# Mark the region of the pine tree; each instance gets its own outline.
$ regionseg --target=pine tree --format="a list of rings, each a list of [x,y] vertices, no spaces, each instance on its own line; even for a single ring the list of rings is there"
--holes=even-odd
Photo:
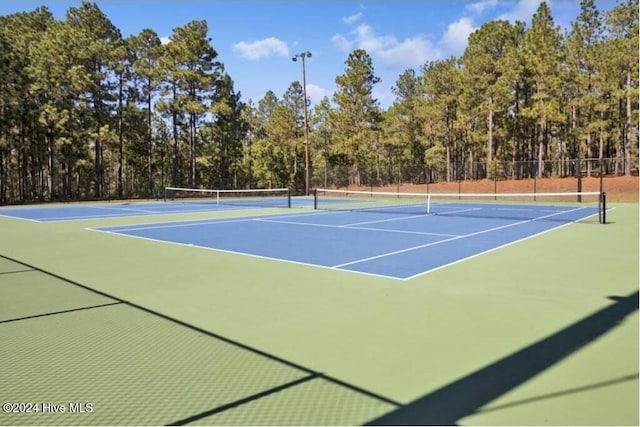
[[[373,145],[375,141],[375,131],[380,124],[381,116],[377,100],[373,98],[373,86],[381,80],[375,75],[371,57],[365,50],[357,49],[350,53],[345,63],[346,67],[344,74],[335,78],[337,89],[333,97],[335,103],[337,107],[333,112],[331,119],[332,127],[335,131],[334,152],[343,158],[346,164],[353,167],[353,181],[355,185],[361,185],[361,174],[367,167],[371,159],[371,153],[376,151]]]
[[[460,81],[460,73],[456,58],[450,58],[446,60],[429,62],[423,67],[422,84],[426,99],[422,107],[421,112],[423,131],[426,136],[427,140],[436,141],[436,144],[429,147],[429,167],[434,168],[444,164],[446,181],[453,180],[454,163],[459,160],[456,155],[459,150],[455,127],[461,86]],[[437,154],[443,151],[445,152],[444,156],[438,158]]]
[[[152,29],[143,29],[138,35],[132,36],[127,39],[127,45],[132,61],[132,79],[135,81],[134,86],[138,92],[137,96],[137,100],[144,104],[146,128],[146,167],[147,195],[153,194],[153,189],[154,185],[153,178],[153,134],[152,119],[154,112],[152,102],[154,96],[158,93],[160,80],[161,75],[158,70],[158,62],[162,52],[162,47],[161,42],[157,34]]]
[[[581,191],[582,159],[584,151],[582,145],[585,149],[587,158],[591,158],[593,154],[592,146],[595,116],[595,105],[598,95],[594,81],[599,65],[598,50],[597,46],[601,42],[602,32],[602,17],[595,5],[594,0],[584,0],[580,2],[581,12],[572,25],[566,44],[567,70],[565,90],[570,108],[571,133],[574,140],[574,157],[578,159],[576,174],[579,178],[577,191]],[[587,162],[588,169],[587,174],[591,173],[591,162]]]
[[[634,161],[637,169],[638,127],[638,86],[639,76],[638,59],[639,45],[638,0],[629,0],[619,4],[606,14],[606,23],[610,36],[603,44],[603,60],[609,59],[609,67],[606,72],[616,87],[614,101],[620,100],[620,118],[617,122],[616,149],[616,157],[623,160],[623,170],[626,175],[630,175]],[[615,172],[618,173],[618,165],[616,161]],[[634,148],[636,153],[631,153]]]
[[[542,177],[545,171],[544,162],[548,157],[549,141],[552,125],[563,121],[560,104],[561,70],[562,59],[561,40],[559,28],[555,27],[551,13],[546,3],[542,2],[533,17],[531,26],[525,35],[523,48],[524,54],[525,67],[532,76],[533,95],[531,104],[522,110],[522,115],[536,122],[535,139],[538,145],[538,176]]]
[[[210,111],[215,117],[215,121],[211,125],[212,135],[211,147],[214,154],[213,162],[216,173],[211,176],[210,183],[221,189],[226,189],[232,187],[237,188],[237,177],[241,170],[242,154],[242,145],[247,129],[243,116],[244,105],[240,100],[241,94],[234,91],[234,82],[226,72],[219,81]],[[231,182],[233,176],[233,186]]]
[[[180,173],[180,165],[179,128],[186,130],[186,137],[188,144],[188,184],[193,187],[197,186],[196,179],[196,167],[198,132],[202,120],[210,104],[216,82],[220,77],[223,65],[216,61],[217,53],[210,44],[211,39],[207,37],[208,28],[205,21],[193,21],[184,26],[175,28],[171,37],[171,41],[165,46],[163,54],[159,61],[163,76],[162,94],[163,98],[158,105],[159,110],[169,114],[171,118],[173,130],[172,171],[173,185],[178,185]]]
[[[105,147],[116,140],[115,127],[112,121],[114,106],[116,83],[112,77],[115,64],[120,60],[115,49],[121,43],[121,36],[119,31],[95,3],[82,2],[81,7],[73,7],[68,10],[66,16],[66,22],[73,34],[73,46],[79,53],[78,62],[82,75],[78,75],[78,80],[82,82],[82,90],[81,101],[84,105],[82,114],[85,121],[85,126],[89,131],[88,135],[94,150],[94,197],[99,198],[106,196],[105,185]]]
[[[513,25],[506,21],[499,20],[485,23],[469,37],[469,44],[461,58],[463,97],[462,104],[469,123],[479,116],[486,117],[485,138],[486,142],[484,151],[487,172],[491,169],[494,157],[497,151],[496,132],[497,114],[505,115],[512,99],[513,81],[513,69],[512,65],[513,52],[518,49],[520,29],[523,23],[517,23]],[[474,154],[479,155],[483,151],[478,147],[471,147],[470,155],[472,159]]]
[[[424,177],[420,178],[424,170],[425,154],[424,118],[421,114],[424,108],[424,90],[420,79],[412,68],[402,73],[398,78],[392,90],[396,97],[394,104],[390,107],[384,116],[384,141],[392,146],[391,150],[399,153],[401,157],[400,163],[405,165],[405,177],[414,181],[422,181]]]
[[[312,150],[312,164],[322,166],[313,169],[314,174],[312,178],[316,186],[327,188],[329,184],[329,170],[332,140],[333,132],[331,126],[330,119],[332,108],[329,99],[325,96],[321,100],[312,110],[310,116],[310,127],[312,131],[310,134],[310,143],[314,150]]]
[[[0,77],[6,83],[2,84],[5,99],[3,117],[5,132],[5,150],[14,153],[13,158],[7,160],[3,169],[8,181],[13,182],[0,185],[11,192],[10,198],[25,201],[43,199],[45,185],[41,178],[41,168],[47,162],[43,157],[43,151],[39,145],[40,138],[38,120],[40,115],[38,100],[29,94],[33,83],[33,75],[29,72],[35,47],[53,21],[52,13],[46,8],[42,7],[30,12],[22,12],[11,15],[0,21],[0,32],[8,49],[4,52],[7,74]]]

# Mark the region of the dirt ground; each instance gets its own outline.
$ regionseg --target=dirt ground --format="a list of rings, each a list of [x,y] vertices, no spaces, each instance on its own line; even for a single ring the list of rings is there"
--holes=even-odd
[[[513,180],[502,180],[498,181],[488,180],[434,183],[430,184],[405,184],[382,187],[366,187],[361,190],[385,191],[446,193],[491,193],[496,192],[500,193],[555,192],[573,192],[578,191],[578,182],[576,178],[561,178],[554,177],[550,178]],[[607,195],[607,200],[614,202],[639,202],[639,178],[635,176],[603,177],[603,189]],[[600,177],[584,177],[582,181],[582,192],[597,192],[600,188]],[[349,187],[354,190],[357,188]]]

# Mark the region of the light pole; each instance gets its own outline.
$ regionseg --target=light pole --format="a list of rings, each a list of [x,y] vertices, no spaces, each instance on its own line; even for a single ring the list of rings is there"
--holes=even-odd
[[[307,99],[306,90],[306,78],[305,59],[312,56],[311,52],[307,51],[292,56],[294,57],[292,59],[295,63],[299,57],[302,61],[303,83],[303,93],[304,101],[303,105],[304,111],[304,134],[305,156],[305,195],[309,195],[309,150],[308,127]]]

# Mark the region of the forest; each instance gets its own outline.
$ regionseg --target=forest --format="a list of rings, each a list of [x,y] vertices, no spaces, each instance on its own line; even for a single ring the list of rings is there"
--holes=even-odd
[[[300,81],[293,81],[283,95],[268,91],[259,101],[243,100],[210,39],[206,20],[192,21],[174,29],[166,45],[151,28],[125,38],[95,3],[87,2],[67,10],[64,20],[57,20],[46,7],[0,17],[0,204],[54,201],[160,197],[165,186],[226,189],[289,187],[297,195],[316,187],[383,185],[401,181],[417,183],[477,179],[511,179],[592,174],[594,167],[607,174],[630,175],[638,173],[638,0],[621,0],[611,10],[599,11],[593,0],[581,0],[579,14],[566,31],[555,25],[549,5],[543,1],[529,23],[497,20],[485,23],[471,35],[462,56],[427,62],[418,70],[408,69],[398,76],[392,90],[396,100],[384,110],[372,94],[378,81],[372,57],[362,48],[351,51],[345,61],[344,74],[335,77],[336,92],[312,106]]]

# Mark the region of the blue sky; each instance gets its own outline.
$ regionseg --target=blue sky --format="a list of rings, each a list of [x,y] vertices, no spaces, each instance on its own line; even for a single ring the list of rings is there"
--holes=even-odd
[[[335,89],[335,77],[344,73],[348,53],[355,48],[364,48],[371,54],[376,75],[382,80],[375,88],[374,95],[384,108],[395,100],[391,89],[400,74],[410,67],[418,71],[425,61],[462,55],[469,34],[486,22],[495,19],[522,20],[528,25],[541,0],[513,0],[447,1],[425,0],[403,1],[328,1],[314,0],[268,1],[264,0],[242,1],[202,0],[196,1],[107,0],[96,2],[117,28],[126,36],[139,33],[143,28],[151,28],[166,41],[174,28],[194,20],[206,19],[213,45],[245,102],[252,99],[255,105],[270,89],[280,98],[294,80],[302,81],[302,67],[299,61],[294,63],[290,58],[297,53],[311,51],[313,56],[306,61],[307,90],[313,104],[325,96],[331,97]],[[63,19],[67,8],[80,5],[80,1],[63,1],[0,0],[0,15],[32,10],[39,6],[47,6],[57,19]],[[548,0],[556,25],[568,29],[579,13],[579,2],[575,0]],[[600,11],[612,9],[617,2],[610,0],[601,0],[596,2]]]

